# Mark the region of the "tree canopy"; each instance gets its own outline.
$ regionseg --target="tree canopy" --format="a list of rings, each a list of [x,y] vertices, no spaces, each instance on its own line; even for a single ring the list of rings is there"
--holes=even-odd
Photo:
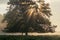
[[[48,3],[47,4],[44,2],[44,0],[38,0],[38,1],[34,1],[34,0],[9,0],[8,4],[10,4],[9,10],[5,16],[5,17],[3,21],[7,21],[8,24],[7,27],[5,28],[5,30],[4,30],[5,32],[25,32],[25,33],[28,33],[28,32],[55,32],[55,26],[52,26],[51,23],[49,19],[52,14],[51,14],[51,11]],[[53,28],[52,30],[51,28]],[[51,27],[51,28],[50,28]],[[6,30],[7,29],[7,30]],[[51,29],[51,30],[50,29]],[[54,30],[53,30],[54,29]]]

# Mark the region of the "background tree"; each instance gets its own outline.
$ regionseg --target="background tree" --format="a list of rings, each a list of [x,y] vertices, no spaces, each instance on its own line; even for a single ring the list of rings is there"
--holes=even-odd
[[[25,32],[27,36],[28,31],[29,32],[55,32],[55,28],[57,26],[51,26],[51,22],[49,20],[50,16],[52,15],[51,12],[49,5],[49,4],[44,2],[44,0],[9,0],[8,4],[10,4],[9,10],[5,16],[4,21],[3,19],[3,23],[5,21],[7,21],[8,24],[4,31],[7,32]],[[54,30],[52,30],[53,28]],[[51,30],[51,28],[52,28],[52,29]]]

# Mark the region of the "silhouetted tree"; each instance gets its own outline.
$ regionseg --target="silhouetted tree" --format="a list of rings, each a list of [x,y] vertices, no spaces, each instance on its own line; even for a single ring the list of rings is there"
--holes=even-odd
[[[26,36],[28,32],[54,32],[56,30],[54,29],[54,31],[51,28],[56,28],[54,26],[51,26],[51,22],[49,21],[49,19],[52,14],[51,14],[51,11],[49,6],[49,4],[44,2],[44,0],[9,0],[8,4],[10,4],[9,10],[5,16],[5,19],[3,21],[7,21],[8,24],[7,27],[5,29],[6,32],[25,32],[26,33]],[[52,27],[50,28],[50,27]]]

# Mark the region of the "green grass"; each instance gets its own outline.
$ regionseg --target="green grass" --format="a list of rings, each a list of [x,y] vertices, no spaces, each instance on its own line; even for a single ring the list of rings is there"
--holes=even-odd
[[[5,36],[1,35],[0,38],[0,40],[60,40],[60,36],[9,36],[3,35]]]

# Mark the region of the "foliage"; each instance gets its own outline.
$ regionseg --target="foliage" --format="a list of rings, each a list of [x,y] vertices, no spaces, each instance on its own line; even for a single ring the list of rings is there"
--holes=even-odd
[[[7,21],[8,24],[6,29],[5,27],[6,30],[3,31],[10,32],[25,32],[27,35],[27,32],[55,32],[55,28],[54,26],[51,26],[51,21],[50,23],[49,19],[52,14],[49,12],[51,12],[49,6],[48,2],[47,4],[43,2],[45,1],[43,0],[44,1],[39,0],[39,1],[25,0],[10,0],[8,4],[10,4],[9,10],[5,16],[5,19],[2,21]],[[54,29],[54,30],[50,29],[52,28]],[[40,25],[43,24],[42,26]],[[51,27],[51,28],[50,28],[50,27]]]

